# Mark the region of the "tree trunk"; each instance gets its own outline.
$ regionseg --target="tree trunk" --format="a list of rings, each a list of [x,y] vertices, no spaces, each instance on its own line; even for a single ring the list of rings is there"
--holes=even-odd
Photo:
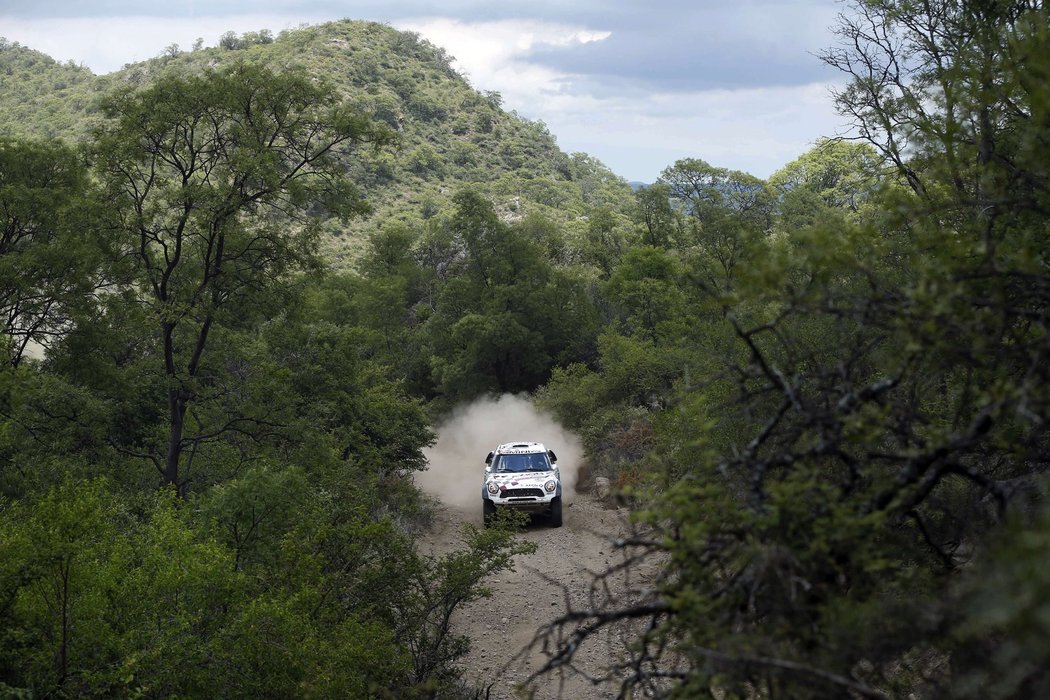
[[[168,389],[169,417],[169,436],[164,468],[163,477],[165,484],[174,485],[181,496],[182,490],[179,480],[179,463],[181,454],[185,415],[187,408],[187,402],[184,391],[175,387]]]

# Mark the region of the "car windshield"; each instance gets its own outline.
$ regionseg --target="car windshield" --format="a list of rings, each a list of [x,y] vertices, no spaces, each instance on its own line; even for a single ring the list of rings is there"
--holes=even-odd
[[[502,454],[497,456],[494,466],[494,470],[498,472],[520,472],[549,471],[551,467],[546,453],[533,453],[531,454]]]

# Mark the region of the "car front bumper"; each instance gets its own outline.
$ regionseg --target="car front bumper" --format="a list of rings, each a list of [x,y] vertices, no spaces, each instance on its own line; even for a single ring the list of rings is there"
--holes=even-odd
[[[531,513],[542,513],[549,512],[553,502],[561,497],[562,490],[559,482],[554,492],[546,492],[542,484],[523,484],[503,487],[495,494],[488,493],[487,482],[482,488],[482,499],[490,501],[495,506],[501,508],[509,508]]]

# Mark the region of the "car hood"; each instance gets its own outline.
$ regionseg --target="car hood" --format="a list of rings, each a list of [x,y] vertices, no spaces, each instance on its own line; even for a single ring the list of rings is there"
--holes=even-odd
[[[498,473],[493,473],[486,475],[486,482],[493,481],[505,488],[526,487],[542,487],[545,482],[552,480],[558,480],[557,472],[551,471],[544,471],[540,472]]]

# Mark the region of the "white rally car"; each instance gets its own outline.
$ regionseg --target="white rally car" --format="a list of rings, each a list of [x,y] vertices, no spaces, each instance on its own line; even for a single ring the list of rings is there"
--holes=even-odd
[[[548,516],[553,527],[560,527],[562,523],[562,486],[556,457],[553,451],[547,450],[543,444],[534,442],[514,442],[500,445],[487,455],[484,485],[482,489],[484,523],[489,526],[498,508],[509,508]]]

